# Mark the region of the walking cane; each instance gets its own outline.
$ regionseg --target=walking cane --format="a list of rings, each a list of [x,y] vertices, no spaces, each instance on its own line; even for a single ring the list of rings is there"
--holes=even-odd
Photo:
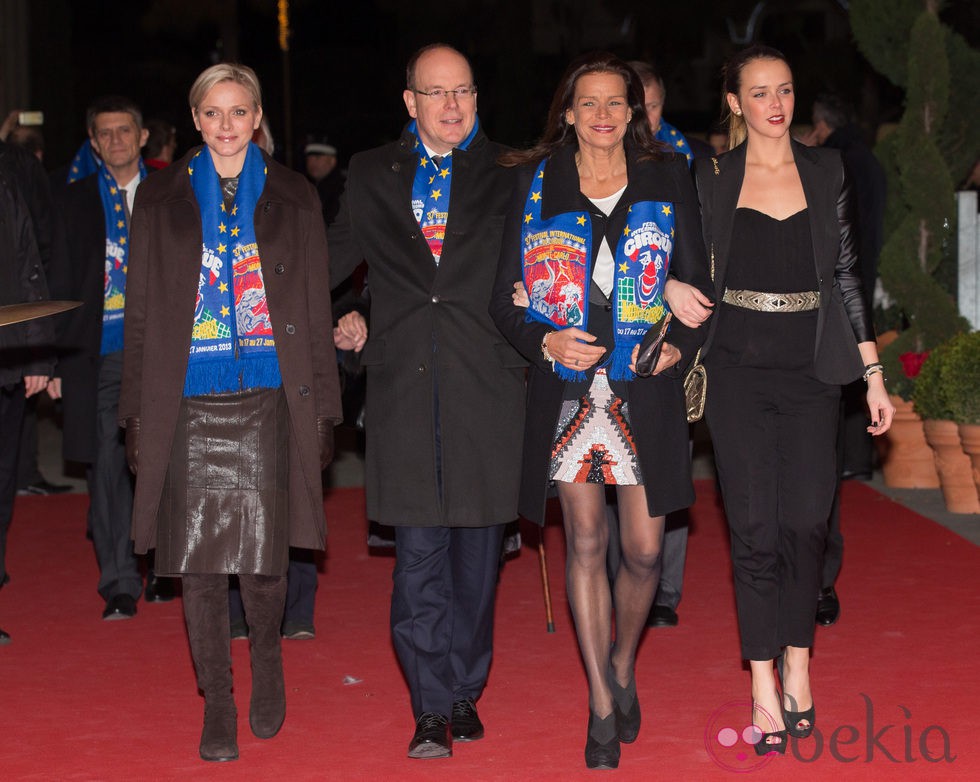
[[[547,565],[546,554],[544,544],[544,527],[539,527],[539,535],[538,550],[546,614],[547,626],[547,632],[552,633],[556,632],[553,618],[551,596]]]

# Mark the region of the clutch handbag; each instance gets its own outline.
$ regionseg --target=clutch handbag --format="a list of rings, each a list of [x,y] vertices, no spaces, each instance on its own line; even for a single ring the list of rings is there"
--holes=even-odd
[[[692,423],[699,421],[703,416],[706,398],[707,376],[705,367],[700,361],[700,348],[693,364],[685,376],[683,383],[685,398],[687,422]]]
[[[659,324],[652,324],[640,344],[635,366],[635,374],[640,377],[647,377],[651,375],[656,367],[661,353],[672,315],[667,311]]]

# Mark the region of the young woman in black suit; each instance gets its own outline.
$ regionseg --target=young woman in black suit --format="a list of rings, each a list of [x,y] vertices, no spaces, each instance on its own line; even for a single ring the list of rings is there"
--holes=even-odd
[[[787,734],[803,739],[812,733],[815,718],[809,673],[809,661],[828,516],[835,491],[835,444],[840,386],[863,376],[866,381],[871,434],[880,435],[889,429],[895,411],[887,396],[870,318],[855,267],[856,251],[848,184],[836,150],[807,147],[790,139],[795,97],[791,70],[780,51],[757,45],[736,54],[724,69],[725,107],[729,114],[731,151],[719,157],[695,161],[705,240],[714,267],[715,307],[702,357],[709,376],[706,413],[730,529],[742,656],[750,661],[757,754],[786,751]],[[675,317],[698,324],[710,314],[704,296],[689,290],[685,305],[674,308]],[[775,682],[774,659],[780,672],[781,699]]]

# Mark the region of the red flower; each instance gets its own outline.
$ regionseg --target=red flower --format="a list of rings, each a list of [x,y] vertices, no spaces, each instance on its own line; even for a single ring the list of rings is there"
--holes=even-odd
[[[918,376],[924,363],[929,355],[929,351],[919,353],[913,352],[908,352],[901,355],[899,357],[904,373],[908,378],[913,379]]]

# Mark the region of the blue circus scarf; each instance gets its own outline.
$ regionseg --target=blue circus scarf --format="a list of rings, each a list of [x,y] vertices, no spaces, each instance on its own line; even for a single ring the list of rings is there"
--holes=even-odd
[[[453,155],[447,154],[438,167],[428,158],[422,142],[417,132],[417,124],[414,119],[410,124],[408,130],[416,136],[414,148],[418,153],[419,157],[412,190],[412,208],[437,266],[440,261],[448,218],[453,164]],[[475,117],[473,128],[466,138],[458,145],[458,149],[466,150],[477,133],[480,121]]]
[[[538,167],[527,197],[522,231],[523,281],[529,296],[528,319],[547,323],[559,329],[571,326],[587,329],[588,293],[592,272],[590,267],[591,227],[589,215],[584,212],[565,212],[544,221],[541,216],[541,204],[546,159]],[[633,348],[641,342],[651,324],[660,322],[666,312],[663,291],[673,247],[674,225],[673,204],[665,202],[641,201],[630,205],[624,230],[616,249],[613,290],[615,337],[613,353],[606,363],[611,380],[631,381],[635,376],[629,367]],[[555,372],[565,381],[584,381],[587,374],[555,362]]]
[[[100,195],[104,213],[106,242],[105,250],[104,297],[100,353],[104,355],[121,350],[123,346],[123,328],[126,280],[128,265],[129,228],[126,218],[126,210],[119,185],[105,166],[100,166],[97,173]],[[143,160],[139,159],[139,176],[140,182],[147,175]]]
[[[101,165],[101,160],[97,157],[92,149],[90,139],[86,139],[74,157],[68,171],[67,179],[67,183],[70,184],[85,178],[98,170]]]
[[[655,135],[656,139],[670,146],[676,153],[684,155],[686,157],[689,167],[693,165],[694,156],[686,139],[682,133],[674,126],[662,119],[661,118],[660,127]]]
[[[208,149],[204,146],[191,160],[188,171],[201,214],[203,246],[192,336],[184,389],[185,397],[255,388],[275,388],[282,384],[254,228],[254,210],[264,186],[267,170],[259,148],[253,142],[248,148],[233,205],[230,210],[225,207],[220,182]]]

